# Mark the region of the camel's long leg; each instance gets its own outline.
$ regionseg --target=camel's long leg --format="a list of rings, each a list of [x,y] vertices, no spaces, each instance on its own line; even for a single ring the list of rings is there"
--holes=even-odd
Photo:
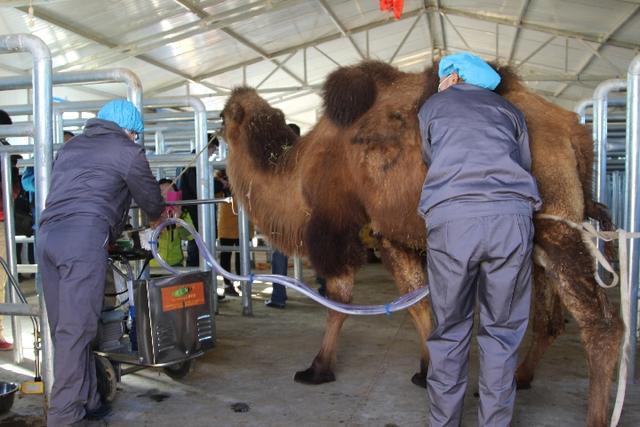
[[[294,379],[297,382],[308,384],[319,384],[327,382],[335,381],[335,375],[333,371],[335,366],[336,358],[337,341],[342,325],[348,316],[344,314],[331,310],[328,311],[325,330],[321,348],[308,369],[296,372]],[[354,281],[354,272],[352,271],[342,276],[327,278],[327,296],[332,300],[344,303],[350,303],[352,299],[352,293]]]
[[[553,281],[562,303],[575,319],[580,327],[581,339],[585,349],[590,382],[589,388],[587,426],[598,427],[607,425],[610,391],[613,373],[619,353],[619,346],[622,334],[622,323],[616,312],[607,299],[603,289],[599,287],[593,278],[592,261],[583,244],[578,233],[559,223],[548,224],[548,220],[543,227],[538,227],[537,241],[546,254],[546,270],[558,279]]]
[[[533,335],[528,352],[518,368],[516,374],[517,388],[524,389],[529,388],[537,365],[545,352],[558,336],[564,332],[564,317],[561,302],[551,281],[553,279],[545,274],[545,270],[541,266],[534,265],[533,282],[533,296],[532,329]]]
[[[381,246],[381,253],[384,264],[390,271],[401,294],[405,294],[425,285],[425,276],[422,258],[418,253],[396,245],[386,239],[382,239]],[[426,387],[426,380],[429,358],[426,341],[433,328],[430,307],[428,300],[424,299],[408,309],[419,336],[420,357],[420,371],[414,374],[412,378],[413,383],[422,387]]]

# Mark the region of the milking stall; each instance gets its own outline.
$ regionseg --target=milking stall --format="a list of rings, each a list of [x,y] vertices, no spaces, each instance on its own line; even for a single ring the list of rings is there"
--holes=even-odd
[[[0,160],[2,199],[0,241],[0,426],[466,426],[640,426],[639,288],[640,276],[640,0],[0,0]]]

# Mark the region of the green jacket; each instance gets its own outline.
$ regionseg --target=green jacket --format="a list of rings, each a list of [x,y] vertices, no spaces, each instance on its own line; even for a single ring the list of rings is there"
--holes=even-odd
[[[166,227],[160,234],[158,240],[158,253],[170,266],[181,266],[183,262],[183,254],[181,244],[181,240],[192,240],[193,238],[186,229],[181,227],[171,228]],[[185,209],[180,218],[189,224],[193,226],[193,223],[189,214]],[[159,266],[158,262],[154,259],[152,259],[149,264],[155,267]]]

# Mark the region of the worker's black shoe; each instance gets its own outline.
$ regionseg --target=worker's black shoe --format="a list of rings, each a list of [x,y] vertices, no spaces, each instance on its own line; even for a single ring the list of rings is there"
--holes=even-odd
[[[269,307],[281,309],[284,309],[285,307],[285,303],[283,302],[277,302],[270,299],[269,299],[265,301],[265,305]]]
[[[85,419],[92,421],[102,420],[110,414],[111,414],[112,410],[111,406],[107,403],[103,403],[99,407],[92,410],[87,410],[86,412]]]

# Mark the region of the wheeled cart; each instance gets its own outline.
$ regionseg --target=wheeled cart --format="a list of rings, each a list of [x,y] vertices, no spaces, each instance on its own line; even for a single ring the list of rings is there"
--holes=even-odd
[[[129,262],[149,255],[139,249],[131,251],[119,251],[110,255],[114,272],[126,279],[126,290],[108,296],[127,293],[128,298],[116,306],[103,310],[99,326],[95,352],[99,391],[103,400],[109,402],[115,398],[117,384],[123,375],[147,368],[162,368],[166,374],[175,379],[182,378],[192,370],[194,360],[215,344],[215,326],[210,272],[195,272],[136,281]],[[126,267],[124,272],[117,266],[115,261]]]

